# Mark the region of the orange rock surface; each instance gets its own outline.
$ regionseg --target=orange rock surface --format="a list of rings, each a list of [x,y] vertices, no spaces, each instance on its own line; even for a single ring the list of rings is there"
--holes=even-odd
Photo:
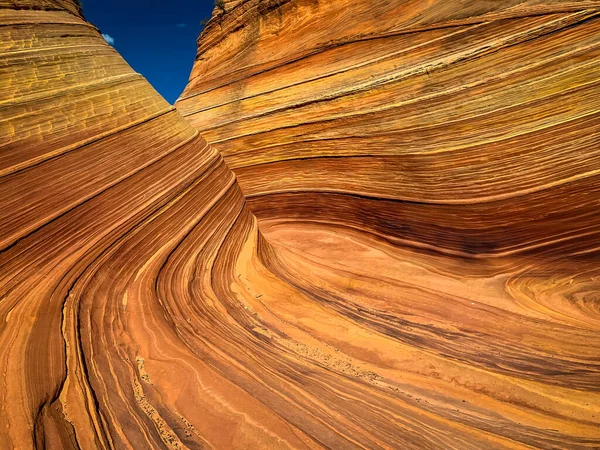
[[[230,1],[217,8],[199,42],[199,54],[188,85],[174,109],[106,43],[72,0],[0,0],[0,297],[0,449],[56,448],[101,449],[189,448],[238,449],[342,448],[455,449],[599,448],[600,444],[600,76],[600,2],[531,1],[479,2],[396,0],[390,2]]]
[[[425,1],[419,0],[380,2],[370,0],[226,2],[226,13],[217,11],[200,38],[197,58],[188,86],[177,103],[178,110],[225,156],[258,218],[309,218],[367,229],[396,242],[430,248],[449,254],[480,257],[517,254],[555,245],[585,250],[600,237],[600,214],[596,214],[600,192],[599,98],[600,90],[600,1],[571,2],[551,0],[487,2]]]

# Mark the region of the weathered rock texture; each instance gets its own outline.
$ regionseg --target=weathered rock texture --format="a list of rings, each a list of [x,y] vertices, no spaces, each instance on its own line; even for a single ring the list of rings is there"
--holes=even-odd
[[[219,154],[110,47],[70,0],[0,0],[0,421],[0,449],[293,448],[369,449],[598,448],[600,444],[600,330],[598,88],[600,34],[595,2],[493,2],[280,2],[228,2],[224,15],[217,10],[200,42],[199,61],[178,108],[225,154],[261,219],[261,234],[232,173]]]
[[[600,194],[600,47],[599,1],[515,0],[498,2],[398,0],[392,1],[262,1],[226,2],[224,15],[218,9],[200,39],[197,59],[188,86],[177,103],[178,110],[224,155],[259,218],[299,217],[338,223],[372,231],[394,241],[426,247],[449,254],[479,257],[512,254],[556,245],[579,251],[600,240],[600,216],[597,211]]]

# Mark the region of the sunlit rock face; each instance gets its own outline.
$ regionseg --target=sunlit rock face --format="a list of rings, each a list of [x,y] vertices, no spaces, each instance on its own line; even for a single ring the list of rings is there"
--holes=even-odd
[[[600,196],[599,85],[600,1],[569,2],[552,0],[470,1],[281,1],[226,2],[224,14],[219,7],[200,38],[197,58],[187,87],[177,103],[178,110],[224,155],[259,218],[295,217],[366,229],[398,243],[425,247],[448,254],[478,257],[517,254],[555,245],[579,252],[600,238],[600,214],[596,213]]]
[[[239,302],[248,293],[234,287],[249,282],[235,268],[243,254],[250,261],[258,238],[255,222],[247,210],[234,177],[221,158],[142,77],[134,72],[91,24],[86,23],[74,3],[64,1],[0,2],[0,14],[0,315],[0,449],[59,448],[229,448],[234,439],[256,448],[277,439],[298,446],[303,435],[245,390],[252,352],[247,345],[259,345],[249,324],[247,329],[241,324],[255,319]],[[252,342],[244,342],[244,332]]]
[[[226,2],[217,8],[200,41],[190,83],[177,105],[187,121],[111,48],[71,0],[0,0],[0,379],[0,449],[318,449],[455,449],[600,448],[600,238],[599,2],[423,2]]]
[[[499,447],[581,448],[599,446],[598,411],[599,380],[600,250],[600,2],[530,1],[481,2],[435,1],[292,1],[230,1],[217,8],[198,42],[198,55],[188,85],[175,106],[221,153],[234,172],[265,237],[279,249],[279,259],[266,262],[272,271],[354,325],[360,325],[374,337],[362,348],[348,329],[322,326],[317,338],[373,364],[372,371],[385,379],[371,382],[393,397],[450,422],[424,426],[388,404],[381,411],[389,428],[362,420],[361,433],[375,433],[382,447],[484,448]],[[401,386],[390,387],[384,367],[391,370]],[[468,428],[444,430],[449,423]]]

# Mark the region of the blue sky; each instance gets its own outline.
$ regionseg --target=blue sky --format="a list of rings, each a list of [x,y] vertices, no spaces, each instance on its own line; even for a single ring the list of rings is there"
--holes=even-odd
[[[86,19],[98,27],[105,36],[134,69],[145,77],[166,100],[172,103],[176,100],[186,85],[196,55],[196,40],[202,28],[201,21],[211,15],[215,3],[211,0],[82,0],[84,14]]]

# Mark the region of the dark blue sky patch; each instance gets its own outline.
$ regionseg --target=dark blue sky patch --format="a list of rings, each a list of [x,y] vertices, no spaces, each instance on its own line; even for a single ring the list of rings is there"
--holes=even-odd
[[[178,98],[187,83],[196,53],[196,40],[203,26],[200,22],[211,15],[214,4],[212,0],[82,0],[85,18],[99,28],[107,41],[112,44],[135,70],[145,76],[158,92],[171,104]]]

